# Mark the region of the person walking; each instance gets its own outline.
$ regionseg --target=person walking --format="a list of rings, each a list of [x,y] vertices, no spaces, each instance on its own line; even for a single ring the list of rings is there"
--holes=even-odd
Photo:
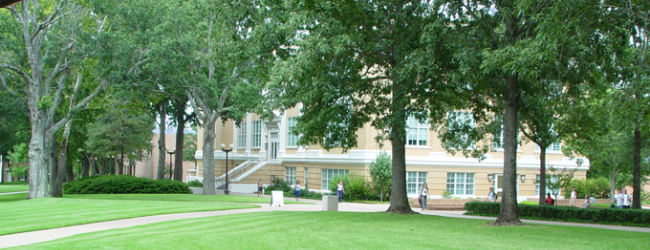
[[[340,204],[342,200],[342,198],[343,193],[345,193],[343,182],[341,179],[337,185],[337,189],[338,201]]]
[[[488,194],[487,199],[488,200],[492,202],[495,202],[498,198],[498,196],[496,192],[494,192],[494,188],[490,186]]]
[[[296,200],[297,201],[299,200],[301,187],[300,186],[300,182],[301,181],[297,180],[295,185],[294,188],[294,192]]]
[[[428,188],[428,187],[427,183],[423,183],[423,184],[420,191],[418,199],[420,200],[421,208],[422,210],[420,211],[425,211],[427,208]]]
[[[630,202],[631,198],[629,194],[627,193],[625,189],[622,190],[623,198],[623,208],[625,209],[629,209],[630,207]]]
[[[615,197],[616,201],[616,204],[617,208],[621,209],[625,207],[624,206],[623,203],[624,205],[622,190],[617,190],[617,193]]]
[[[576,200],[577,196],[577,194],[575,190],[575,188],[572,188],[570,199],[570,205],[571,207],[575,207]]]
[[[257,197],[262,197],[263,187],[263,183],[261,179],[261,177],[258,181],[257,186],[258,190]]]

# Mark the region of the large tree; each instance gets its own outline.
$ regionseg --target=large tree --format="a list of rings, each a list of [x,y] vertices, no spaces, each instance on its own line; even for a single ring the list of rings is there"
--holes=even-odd
[[[580,72],[587,72],[594,70],[598,52],[595,45],[598,38],[595,22],[599,21],[598,1],[542,1],[535,0],[513,1],[496,0],[492,1],[449,0],[439,12],[446,17],[446,27],[450,27],[450,43],[455,49],[454,59],[459,65],[459,70],[450,72],[452,81],[465,84],[467,89],[472,95],[465,104],[464,109],[471,110],[475,121],[490,121],[491,113],[503,114],[504,178],[501,211],[494,225],[521,225],[517,213],[517,192],[516,185],[517,171],[516,155],[519,118],[518,114],[521,109],[521,96],[523,92],[532,94],[536,86],[553,80],[567,87],[589,81],[565,76]],[[485,152],[486,147],[476,146],[477,152]]]
[[[102,89],[103,84],[97,84],[93,91],[84,96],[78,96],[79,101],[73,103],[68,110],[60,117],[56,117],[56,112],[64,100],[63,94],[66,89],[72,89],[73,81],[68,78],[75,67],[87,58],[77,53],[77,36],[83,31],[79,28],[82,20],[86,17],[84,9],[68,0],[52,1],[23,0],[18,5],[7,7],[18,25],[19,30],[3,30],[3,37],[21,37],[20,42],[13,43],[14,47],[8,48],[2,55],[0,62],[0,73],[7,74],[20,78],[20,83],[10,87],[4,79],[0,79],[0,84],[10,93],[26,102],[28,107],[31,126],[31,137],[29,145],[30,182],[28,198],[40,198],[49,196],[48,185],[48,167],[54,166],[54,143],[56,131],[60,129]],[[4,74],[0,78],[6,78]]]
[[[295,37],[287,47],[293,48],[292,57],[279,63],[274,76],[271,92],[279,107],[290,108],[302,103],[301,115],[296,126],[296,133],[301,134],[297,144],[320,144],[326,149],[340,147],[346,150],[356,146],[357,131],[369,123],[380,131],[377,141],[381,143],[387,140],[391,143],[392,157],[392,178],[391,203],[388,212],[407,214],[413,213],[407,201],[405,146],[407,142],[407,119],[428,123],[428,121],[437,122],[444,111],[441,104],[453,98],[448,94],[452,88],[436,77],[444,62],[421,57],[416,51],[426,45],[420,39],[423,30],[436,16],[436,5],[427,2],[397,1],[382,0],[378,1],[289,1],[293,19],[287,20],[287,25],[295,30]]]
[[[215,145],[215,124],[218,118],[224,120],[233,119],[237,122],[241,121],[247,112],[251,111],[259,105],[262,99],[262,91],[267,80],[267,73],[275,58],[284,52],[277,41],[282,37],[274,33],[279,27],[275,15],[282,14],[274,8],[260,8],[258,1],[226,1],[199,0],[183,2],[175,8],[175,15],[186,17],[172,24],[176,39],[172,41],[176,46],[173,53],[184,66],[177,68],[177,80],[189,88],[188,98],[204,131],[203,158],[203,170],[204,182],[203,195],[215,195],[214,157]]]

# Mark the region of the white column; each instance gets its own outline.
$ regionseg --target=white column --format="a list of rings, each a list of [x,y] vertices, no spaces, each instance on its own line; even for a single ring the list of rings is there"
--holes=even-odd
[[[286,114],[283,114],[279,123],[280,132],[279,133],[279,144],[278,157],[283,157],[286,152],[287,131],[287,118]]]
[[[246,149],[244,153],[245,157],[249,155],[251,151],[252,137],[252,114],[248,113],[246,117]]]
[[[261,122],[261,136],[260,149],[259,154],[261,158],[267,151],[266,146],[265,148],[266,140],[266,139],[268,135],[268,131],[266,127],[264,122]]]
[[[238,147],[238,132],[239,128],[238,127],[234,121],[233,119],[233,137],[232,144],[234,145],[232,154],[236,154],[236,151]]]
[[[296,156],[303,157],[305,156],[305,147],[301,146],[298,146],[297,153],[296,151]],[[302,116],[302,110],[303,104],[301,103],[298,104],[299,112],[299,116]],[[301,136],[300,134],[299,137]]]

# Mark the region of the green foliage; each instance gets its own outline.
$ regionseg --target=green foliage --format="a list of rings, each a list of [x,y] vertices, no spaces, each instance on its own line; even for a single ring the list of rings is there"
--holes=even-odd
[[[137,177],[126,175],[104,175],[100,176],[95,176],[66,183],[63,188],[64,194],[106,194],[129,193],[181,193],[188,194],[192,192],[185,183],[169,180],[153,180],[142,177]]]
[[[553,195],[557,196],[559,194],[555,193],[555,190],[559,191],[560,189],[569,190],[569,192],[564,192],[565,196],[566,197],[570,196],[571,189],[569,187],[574,175],[575,170],[568,170],[565,166],[563,169],[559,170],[550,165],[549,170],[551,172],[553,172],[553,175],[548,175],[550,174],[545,175],[547,188],[553,190]]]
[[[197,150],[197,144],[196,146],[197,139],[197,135],[195,134],[184,134],[183,156],[183,161],[194,162],[196,161],[195,154]]]
[[[604,176],[596,179],[572,180],[568,185],[564,187],[562,192],[566,198],[570,198],[571,189],[575,188],[577,194],[577,198],[583,198],[587,195],[596,197],[597,198],[607,198],[610,191],[610,184],[608,180]]]
[[[342,179],[345,191],[342,198],[343,199],[351,201],[371,199],[375,197],[370,191],[370,185],[366,181],[363,176],[351,175],[347,175],[345,176],[337,176],[330,180],[329,188],[333,193],[337,193],[337,185]]]
[[[369,173],[372,179],[374,185],[374,189],[379,191],[380,199],[383,202],[384,195],[389,193],[390,188],[392,181],[392,158],[386,152],[382,151],[377,157],[376,159],[372,161],[369,167]]]
[[[186,184],[190,187],[203,187],[203,183],[201,181],[195,180],[193,180],[191,181]]]
[[[28,144],[26,143],[21,143],[13,146],[13,151],[9,152],[7,157],[11,162],[13,165],[17,165],[25,163],[29,162],[28,161]]]
[[[454,196],[447,190],[444,190],[443,193],[442,197],[445,199],[450,199]]]
[[[540,219],[540,218],[559,221],[569,221],[591,223],[617,224],[641,226],[647,227],[650,226],[650,210],[604,208],[582,209],[582,208],[562,206],[543,206],[518,204],[517,209],[518,216],[523,218]],[[485,215],[493,215],[495,216],[499,214],[501,204],[492,202],[479,202],[469,202],[465,204],[465,208],[468,214]]]
[[[294,191],[288,183],[281,178],[275,178],[275,186],[269,185],[265,187],[264,192],[265,195],[271,195],[271,191],[283,191],[283,197],[294,197],[295,195]],[[303,188],[300,193],[300,197],[304,198],[313,199],[321,199],[323,194],[316,192],[310,191],[308,188]]]

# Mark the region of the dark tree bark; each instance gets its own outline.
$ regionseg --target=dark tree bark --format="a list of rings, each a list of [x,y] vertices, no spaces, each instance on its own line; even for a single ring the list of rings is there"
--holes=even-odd
[[[541,206],[546,205],[546,202],[544,194],[546,191],[546,147],[542,145],[540,145],[540,175],[539,186],[540,184],[539,193],[539,205]]]
[[[641,209],[641,183],[640,162],[641,158],[640,154],[641,148],[641,132],[637,126],[634,131],[634,139],[633,168],[633,186],[632,209]]]
[[[523,223],[518,219],[517,208],[517,195],[516,184],[517,174],[516,153],[517,145],[516,136],[518,123],[517,116],[520,95],[518,78],[516,75],[506,79],[506,87],[504,95],[505,108],[504,123],[504,173],[503,192],[501,208],[499,216],[493,225],[522,225]]]
[[[160,117],[159,128],[160,131],[158,143],[159,156],[158,163],[157,179],[164,179],[165,173],[165,157],[166,155],[165,140],[166,106],[166,101],[161,101],[156,107]]]
[[[400,214],[410,214],[414,213],[409,204],[407,195],[406,184],[405,155],[405,141],[406,113],[404,107],[406,107],[407,101],[404,88],[398,83],[394,83],[392,87],[393,101],[391,105],[391,113],[393,114],[391,124],[392,159],[392,185],[390,205],[387,211],[388,212]]]
[[[176,143],[176,147],[174,165],[175,166],[173,175],[175,180],[179,181],[183,181],[182,177],[183,175],[183,157],[184,133],[185,123],[191,118],[185,115],[185,107],[188,101],[189,101],[187,97],[184,97],[177,103],[176,108],[177,106],[176,115],[177,122]]]

